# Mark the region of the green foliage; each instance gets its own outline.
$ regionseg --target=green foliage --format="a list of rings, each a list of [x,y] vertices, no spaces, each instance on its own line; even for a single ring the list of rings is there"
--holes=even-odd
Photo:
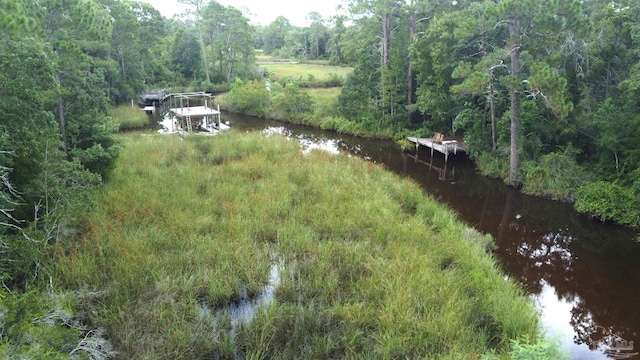
[[[164,22],[158,10],[144,2],[109,0],[99,0],[108,10],[112,23],[112,29],[109,40],[111,58],[113,63],[110,67],[111,71],[107,74],[115,101],[118,104],[127,102],[145,90],[145,82],[149,81],[153,82],[165,70],[158,56],[154,56],[153,51],[159,47],[165,33]]]
[[[604,222],[610,220],[623,224],[637,227],[640,226],[640,206],[637,195],[632,190],[613,183],[601,181],[586,184],[578,188],[577,199],[574,206],[578,211],[599,219]]]
[[[313,117],[316,119],[321,119],[325,117],[332,116],[336,115],[335,106],[337,99],[341,92],[341,88],[334,88],[309,88],[304,90],[311,98],[315,106],[313,113]]]
[[[276,93],[272,90],[273,97],[272,98],[272,107],[274,112],[281,114],[277,117],[294,120],[299,119],[312,112],[314,105],[312,98],[309,94],[301,90],[294,83],[290,83],[281,91]]]
[[[373,76],[361,68],[355,68],[353,72],[348,76],[341,93],[338,98],[338,105],[337,109],[340,115],[352,120],[367,116],[375,112],[375,109],[372,105],[372,98],[375,94],[374,90],[375,84],[372,80]]]
[[[481,153],[476,159],[476,163],[479,170],[484,176],[495,177],[495,178],[506,179],[508,175],[509,165],[508,160],[506,156],[496,156],[489,152],[486,151]]]
[[[7,358],[60,359],[68,359],[69,352],[77,345],[81,332],[76,329],[68,327],[67,321],[71,320],[72,316],[69,309],[63,309],[60,304],[46,301],[35,292],[18,294],[6,294],[4,298],[0,300],[0,325],[3,335],[0,339],[0,357]]]
[[[575,159],[576,155],[575,150],[570,146],[561,153],[553,152],[542,156],[538,162],[525,162],[523,165],[523,191],[526,193],[541,196],[546,196],[555,200],[570,201],[575,201],[577,189],[583,184],[589,180],[589,174],[581,166],[577,164]]]
[[[106,115],[110,104],[110,89],[107,77],[112,63],[107,56],[108,43],[103,41],[112,30],[112,25],[106,9],[93,0],[72,0],[66,1],[45,0],[37,2],[27,2],[37,24],[37,33],[41,40],[47,42],[42,46],[50,52],[48,61],[53,69],[49,76],[55,79],[55,88],[50,90],[46,81],[43,92],[50,118],[54,113],[58,121],[58,131],[62,136],[64,154],[82,158],[83,165],[95,172],[104,176],[108,171],[112,161],[117,152],[111,132],[113,130]],[[86,149],[97,148],[97,144],[105,151],[100,155],[103,159],[94,162],[89,156],[81,155]],[[25,77],[37,82],[44,80],[38,71]],[[27,87],[28,91],[39,91],[39,86]],[[19,64],[29,61],[26,57],[15,61]]]
[[[72,211],[82,212],[92,205],[88,196],[91,191],[101,184],[100,176],[87,170],[77,161],[72,162],[66,161],[63,153],[56,146],[60,143],[52,142],[44,147],[44,158],[39,172],[32,174],[32,180],[25,188],[21,200],[32,208],[24,207],[28,214],[34,213],[33,218],[24,220],[24,216],[21,211],[15,214],[22,223],[14,224],[22,226],[19,230],[14,228],[5,236],[5,244],[4,255],[0,260],[0,281],[7,282],[19,287],[36,279],[40,272],[43,264],[49,260],[52,244],[59,244],[67,239],[64,236],[74,232],[75,223],[70,219]]]
[[[632,174],[640,166],[640,154],[636,145],[640,139],[640,118],[637,114],[626,111],[615,104],[610,98],[601,103],[593,118],[593,126],[597,135],[595,141],[599,151],[593,162],[596,164],[595,169],[602,179],[609,181],[619,181],[621,185],[629,186],[638,178]]]
[[[5,289],[0,289],[0,328],[2,332],[0,339],[0,358],[7,359],[94,359],[99,360],[111,358],[116,354],[112,349],[110,343],[102,338],[102,330],[95,330],[86,334],[80,321],[72,312],[71,294],[62,295],[42,294],[36,292],[16,293],[5,293]]]
[[[464,78],[464,80],[461,84],[453,85],[450,90],[455,93],[483,94],[487,89],[489,82],[492,81],[490,72],[480,71],[473,72],[470,64],[466,62],[460,62],[456,68],[453,71],[451,75],[454,78]]]
[[[237,79],[232,86],[226,98],[228,104],[226,104],[230,111],[244,113],[250,115],[264,117],[267,113],[271,102],[270,95],[263,82],[256,80],[244,82],[238,79]]]
[[[418,16],[432,16],[424,35],[417,37],[412,45],[411,50],[413,65],[417,72],[417,83],[415,109],[429,117],[430,126],[433,130],[443,132],[451,127],[450,121],[457,115],[458,109],[455,103],[452,88],[455,84],[453,78],[455,69],[460,63],[460,58],[456,57],[461,47],[458,42],[462,41],[454,36],[458,25],[467,22],[468,16],[462,12],[455,11],[439,13],[435,11],[432,13]],[[457,71],[455,77],[466,75],[466,71]],[[462,87],[455,90],[462,91]],[[463,60],[463,64],[469,63]]]
[[[54,93],[55,84],[53,55],[46,44],[31,38],[7,38],[0,45],[0,98],[5,99],[0,104],[0,171],[2,199],[0,208],[3,212],[3,220],[0,232],[4,235],[1,242],[3,255],[0,259],[0,281],[9,283],[19,288],[34,278],[40,270],[50,243],[58,240],[67,230],[68,222],[62,218],[67,206],[83,203],[86,199],[86,193],[100,183],[99,176],[88,171],[87,167],[96,172],[107,171],[116,155],[108,122],[103,113],[108,105],[103,79],[98,70],[93,76],[83,77],[76,73],[78,83],[69,86],[64,95],[69,101],[66,108],[69,124],[68,141],[76,148],[72,150],[72,161],[64,152],[58,129],[47,102]],[[109,157],[97,162],[103,152],[88,153],[83,147],[98,143],[106,151],[112,151]]]
[[[202,57],[201,58],[200,47],[196,35],[185,29],[179,28],[174,37],[171,50],[173,70],[185,79],[190,79],[195,78],[197,70],[200,66]]]
[[[268,55],[277,51],[284,47],[284,41],[287,34],[291,29],[292,27],[288,19],[281,16],[272,21],[269,25],[264,33],[263,37],[264,47],[263,46],[264,53]]]
[[[554,339],[542,339],[536,342],[532,342],[530,339],[525,337],[525,338],[511,340],[511,350],[508,357],[513,360],[559,360],[568,359],[568,355],[560,350],[560,345],[558,340]],[[494,353],[486,353],[480,358],[483,360],[498,360],[502,358]]]
[[[558,145],[557,135],[556,131],[561,125],[556,118],[549,119],[549,114],[542,111],[535,101],[528,100],[521,102],[520,113],[520,126],[523,136],[520,137],[519,150],[520,156],[523,161],[529,160],[538,161],[543,154],[553,152]],[[506,117],[511,115],[509,111],[499,122],[503,130],[500,134],[499,138],[499,142],[503,147],[508,148],[510,144],[510,133],[508,132],[510,120]],[[575,156],[575,152],[570,155]]]
[[[559,360],[566,359],[569,357],[560,350],[560,346],[558,340],[548,339],[536,342],[531,342],[528,338],[522,339],[511,339],[511,359],[516,360]]]
[[[531,74],[526,83],[527,90],[543,104],[543,108],[548,108],[559,118],[565,118],[573,109],[573,103],[569,100],[567,92],[567,80],[556,71],[552,69],[550,65],[542,61],[531,64]]]
[[[487,115],[478,109],[471,108],[463,110],[457,114],[454,120],[454,128],[456,129],[456,133],[463,133],[467,152],[470,157],[475,159],[479,157],[482,152],[491,150],[491,131],[490,124],[485,121],[486,116]]]
[[[204,27],[202,41],[209,45],[210,55],[212,66],[207,65],[213,72],[211,82],[220,82],[231,83],[234,78],[239,77],[246,79],[261,77],[255,66],[255,46],[254,29],[249,23],[249,19],[245,17],[241,11],[232,6],[225,7],[215,1],[209,1],[201,10]],[[189,29],[188,24],[182,24]]]
[[[2,165],[12,167],[10,179],[19,191],[23,191],[25,186],[30,182],[34,174],[38,173],[44,151],[42,144],[47,141],[55,141],[57,128],[53,115],[47,109],[46,98],[52,95],[55,88],[54,71],[52,55],[45,44],[33,38],[6,38],[0,44],[0,99],[0,136],[6,136],[0,149],[5,155]]]
[[[600,134],[597,141],[600,147],[608,152],[615,153],[620,153],[624,146],[622,142],[625,136],[623,136],[628,125],[626,120],[628,119],[622,111],[615,105],[611,99],[608,99],[601,103],[595,114],[593,122]],[[605,161],[610,162],[610,158]]]
[[[369,118],[362,118],[357,120],[352,120],[337,116],[330,116],[321,119],[319,122],[319,127],[324,130],[334,130],[340,133],[349,134],[366,138],[377,139],[391,139],[395,136],[393,130],[382,126],[376,120]]]
[[[77,159],[89,170],[106,178],[120,149],[116,139],[113,134],[117,129],[108,115],[109,107],[109,100],[107,92],[107,85],[102,71],[97,70],[92,73],[86,73],[74,78],[70,77],[64,79],[63,84],[66,88],[67,92],[64,97],[68,113],[66,117],[66,130],[65,137],[72,159]]]
[[[13,33],[27,26],[29,19],[26,15],[25,9],[23,7],[21,2],[16,0],[3,0],[0,4],[0,32],[5,32]]]

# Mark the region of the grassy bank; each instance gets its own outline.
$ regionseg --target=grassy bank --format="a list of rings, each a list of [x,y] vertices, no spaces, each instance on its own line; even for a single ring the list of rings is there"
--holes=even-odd
[[[49,269],[56,289],[83,289],[94,295],[81,301],[78,309],[93,326],[104,328],[122,358],[174,359],[179,358],[233,358],[238,352],[246,358],[477,358],[491,350],[508,351],[509,339],[536,335],[536,313],[516,285],[506,280],[484,248],[487,239],[457,221],[454,214],[423,195],[418,186],[374,165],[360,160],[318,152],[302,154],[296,143],[283,138],[233,133],[211,138],[195,137],[126,136],[125,149],[108,184],[97,196],[98,209],[87,215],[86,231],[76,249],[58,252],[58,262]],[[260,295],[276,263],[279,277],[272,302],[259,308],[252,320],[238,321],[230,310],[241,299],[249,301]]]
[[[121,105],[114,108],[112,108],[109,114],[112,118],[113,122],[118,128],[121,131],[141,129],[149,125],[148,115],[137,106],[125,105]]]

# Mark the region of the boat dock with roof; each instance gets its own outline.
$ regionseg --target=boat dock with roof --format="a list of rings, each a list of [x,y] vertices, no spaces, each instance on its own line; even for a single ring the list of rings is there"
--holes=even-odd
[[[166,104],[173,119],[168,127],[166,124],[161,132],[168,133],[178,133],[185,132],[189,133],[198,131],[211,134],[215,134],[222,131],[230,131],[229,124],[222,123],[220,113],[219,105],[213,109],[213,98],[211,94],[203,92],[188,92],[186,93],[177,93],[167,94],[163,100]]]

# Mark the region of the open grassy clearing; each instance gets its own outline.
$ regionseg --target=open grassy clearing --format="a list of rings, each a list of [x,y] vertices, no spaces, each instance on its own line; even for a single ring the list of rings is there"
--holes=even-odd
[[[282,58],[271,55],[267,55],[260,51],[256,53],[256,62],[260,63],[281,62],[299,62],[309,64],[326,65],[330,65],[330,60],[302,60],[298,59]]]
[[[510,339],[536,335],[536,314],[533,307],[514,284],[506,280],[484,249],[487,239],[457,221],[454,214],[423,195],[418,186],[365,161],[314,151],[303,155],[295,141],[261,135],[232,133],[214,137],[124,136],[125,149],[109,182],[97,196],[98,208],[86,218],[86,231],[76,248],[59,252],[59,260],[50,270],[55,286],[70,290],[83,289],[93,294],[80,302],[79,309],[93,326],[103,326],[123,359],[234,358],[239,353],[245,358],[429,358],[474,359],[493,349],[507,351]],[[258,310],[251,321],[235,322],[229,307],[241,299],[255,298],[267,282],[274,263],[279,264],[279,281],[273,301]]]
[[[328,77],[332,74],[336,74],[340,78],[345,79],[350,72],[354,69],[350,67],[335,66],[316,64],[312,64],[301,63],[297,64],[274,64],[262,65],[275,80],[281,80],[286,78],[290,78],[293,80],[301,80],[306,81],[321,80]]]
[[[260,51],[256,53],[256,62],[259,63],[283,62],[299,62],[299,61],[295,59],[283,58],[265,54]]]

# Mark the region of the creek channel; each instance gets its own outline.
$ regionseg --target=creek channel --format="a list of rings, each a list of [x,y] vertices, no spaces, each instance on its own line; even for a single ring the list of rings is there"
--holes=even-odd
[[[318,148],[326,151],[354,156],[383,165],[389,170],[418,183],[425,192],[457,213],[462,221],[483,233],[491,233],[497,246],[493,254],[507,275],[519,283],[534,301],[540,312],[541,325],[548,337],[558,340],[571,359],[640,359],[640,247],[638,233],[618,226],[602,223],[575,212],[571,205],[526,195],[510,189],[500,181],[479,175],[472,162],[464,156],[452,156],[445,164],[443,155],[435,153],[432,159],[426,148],[404,152],[392,141],[370,140],[307,127],[235,114],[223,113],[223,121],[229,121],[233,132],[259,131],[271,134],[280,134],[300,142],[304,149]]]

